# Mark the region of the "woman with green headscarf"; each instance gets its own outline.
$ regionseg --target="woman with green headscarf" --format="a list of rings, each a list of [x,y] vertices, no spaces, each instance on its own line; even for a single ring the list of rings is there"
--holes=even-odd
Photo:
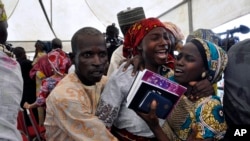
[[[167,139],[177,141],[189,140],[188,137],[190,137],[193,128],[192,125],[196,127],[195,137],[199,140],[219,140],[224,137],[227,126],[225,121],[221,102],[219,97],[215,95],[200,98],[198,101],[190,101],[187,97],[192,91],[193,87],[189,85],[189,81],[199,81],[203,79],[208,79],[212,84],[217,82],[221,77],[221,75],[225,68],[227,63],[227,56],[224,50],[213,43],[199,38],[194,38],[189,42],[184,45],[177,57],[175,63],[174,76],[169,79],[179,83],[184,86],[186,86],[188,90],[176,106],[166,121],[161,129],[159,124],[154,124],[158,122],[158,120],[154,111],[156,108],[156,101],[152,102],[151,107],[152,111],[148,114],[143,114],[139,113],[143,119],[147,122],[151,129],[159,140],[167,140]],[[167,135],[165,136],[162,135],[163,131]]]

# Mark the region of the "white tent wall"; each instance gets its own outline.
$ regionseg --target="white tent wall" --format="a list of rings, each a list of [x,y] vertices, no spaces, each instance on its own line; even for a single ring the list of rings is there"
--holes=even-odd
[[[106,26],[115,23],[118,25],[116,14],[122,10],[124,10],[128,7],[138,7],[140,6],[144,8],[147,17],[156,17],[168,9],[176,5],[183,0],[174,0],[176,1],[168,0],[138,0],[134,1],[128,0],[116,0],[118,1],[108,0],[101,1],[95,0],[42,0],[51,24],[55,32],[56,36],[62,40],[65,51],[71,51],[70,46],[70,40],[72,36],[76,31],[82,27],[87,26],[92,26],[97,28],[103,32],[105,32]],[[14,45],[12,46],[23,46],[27,52],[31,52],[35,50],[34,45],[36,40],[49,41],[55,37],[49,27],[38,0],[2,0],[6,7],[7,15],[11,15],[8,20],[9,26],[8,30],[9,34],[8,41]]]
[[[105,32],[106,26],[114,23],[118,26],[116,14],[122,10],[124,10],[128,7],[143,7],[146,15],[146,17],[158,17],[163,21],[170,21],[178,25],[186,37],[190,31],[200,28],[209,28],[211,29],[236,18],[250,13],[250,0],[168,0],[115,0],[117,1],[109,0],[100,1],[96,0],[42,0],[49,19],[49,21],[52,26],[57,37],[63,41],[64,50],[68,52],[71,51],[70,40],[73,34],[79,29],[85,26],[92,26],[98,28],[100,31]],[[34,45],[36,40],[49,41],[55,37],[48,24],[45,17],[39,2],[39,0],[1,0],[5,5],[9,23],[8,32],[9,33],[8,42],[12,43],[14,47],[17,46],[23,46],[27,52],[32,52],[35,50]]]
[[[186,2],[181,3],[178,7],[175,7],[177,8],[170,10],[172,11],[168,11],[163,15],[162,15],[159,17],[161,21],[168,21],[176,24],[181,30],[185,36],[189,34],[189,20],[188,7],[188,3]]]
[[[250,1],[248,0],[236,0],[238,1],[232,0],[188,0],[184,2],[180,6],[168,12],[165,12],[165,15],[164,15],[159,18],[163,21],[170,21],[178,25],[181,29],[185,36],[185,37],[192,31],[201,28],[212,29],[223,24],[228,22],[236,18],[246,15],[250,13]],[[244,21],[246,22],[250,22],[250,18],[249,21]],[[189,7],[189,3],[189,1],[191,6]],[[192,9],[189,12],[189,8]],[[187,16],[192,16],[191,18]]]

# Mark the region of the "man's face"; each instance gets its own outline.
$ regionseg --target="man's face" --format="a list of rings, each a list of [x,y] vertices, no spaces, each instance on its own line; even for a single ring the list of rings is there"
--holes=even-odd
[[[77,46],[77,53],[75,57],[75,61],[76,73],[83,84],[88,85],[94,85],[95,83],[100,81],[104,73],[106,64],[107,64],[108,60],[107,53],[107,49],[105,43],[105,38],[101,35],[89,36],[91,35],[86,35],[84,36],[80,36],[78,40],[79,40]]]

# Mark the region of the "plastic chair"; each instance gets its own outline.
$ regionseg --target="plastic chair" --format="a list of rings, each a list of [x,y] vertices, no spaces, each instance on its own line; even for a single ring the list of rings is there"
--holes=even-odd
[[[32,109],[26,109],[26,111],[32,125],[33,126],[29,126],[28,129],[28,134],[31,138],[35,138],[36,137],[38,141],[45,141],[45,127],[43,126],[39,126],[37,122],[33,113]]]

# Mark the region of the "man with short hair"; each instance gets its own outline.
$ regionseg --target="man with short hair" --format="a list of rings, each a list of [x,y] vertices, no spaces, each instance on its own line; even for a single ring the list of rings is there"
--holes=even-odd
[[[108,60],[107,54],[107,50],[104,36],[100,31],[94,28],[90,27],[86,27],[77,31],[73,36],[71,41],[72,51],[74,56],[75,68],[75,72],[69,74],[64,77],[52,91],[47,98],[46,103],[47,106],[45,123],[44,124],[46,128],[46,137],[47,141],[61,140],[74,141],[90,140],[101,141],[112,141],[117,140],[106,128],[103,122],[96,117],[95,115],[97,104],[99,100],[100,94],[103,88],[107,81],[105,76],[103,76],[105,69],[106,64]]]

